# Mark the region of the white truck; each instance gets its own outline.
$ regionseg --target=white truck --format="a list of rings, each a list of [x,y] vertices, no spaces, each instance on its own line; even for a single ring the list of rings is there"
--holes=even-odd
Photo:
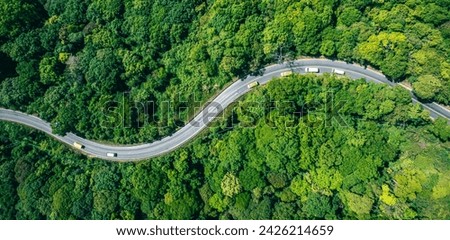
[[[305,67],[305,72],[308,73],[318,73],[320,72],[319,68],[313,67],[307,67],[306,69]]]
[[[117,153],[107,153],[106,156],[109,157],[117,157]]]
[[[345,75],[345,71],[344,70],[336,69],[332,69],[332,73],[339,75]]]

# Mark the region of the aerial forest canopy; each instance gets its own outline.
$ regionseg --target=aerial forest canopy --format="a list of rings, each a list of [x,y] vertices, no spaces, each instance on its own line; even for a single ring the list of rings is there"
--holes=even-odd
[[[305,1],[251,0],[247,1],[229,0],[208,1],[194,0],[169,1],[115,0],[1,0],[0,5],[0,66],[0,106],[35,114],[52,123],[56,133],[63,134],[70,131],[87,138],[122,143],[149,142],[167,135],[186,122],[202,104],[224,86],[237,78],[256,71],[266,64],[292,59],[302,56],[319,56],[371,65],[379,69],[394,81],[409,81],[417,96],[423,100],[450,104],[450,0],[375,0],[321,0]],[[133,116],[134,102],[148,103],[147,115]],[[110,115],[121,117],[112,128],[102,128]],[[164,101],[170,101],[170,106],[163,105]]]
[[[224,117],[213,122],[209,129],[187,145],[170,154],[138,163],[114,163],[86,157],[37,131],[12,123],[0,122],[0,219],[450,219],[450,127],[444,119],[430,120],[428,113],[412,101],[408,91],[400,87],[394,87],[325,74],[321,76],[307,75],[292,75],[259,87],[225,110]],[[380,70],[393,81],[407,81],[421,100],[450,104],[450,0],[182,0],[178,1],[156,0],[0,0],[0,107],[36,114],[50,123],[57,134],[72,132],[89,139],[120,143],[150,142],[173,133],[196,113],[197,109],[228,84],[247,74],[256,74],[264,65],[305,56],[324,57],[368,65]],[[141,105],[136,103],[148,103],[148,115],[137,114]]]
[[[443,118],[431,123],[426,112],[411,102],[408,92],[399,87],[393,88],[383,85],[369,84],[361,80],[354,81],[328,76],[318,77],[310,76],[294,76],[270,82],[267,87],[257,89],[225,112],[227,117],[217,120],[207,132],[190,144],[168,155],[138,163],[113,163],[84,157],[41,133],[14,124],[0,122],[0,128],[4,130],[0,136],[0,219],[243,219],[450,219],[450,127]],[[326,107],[330,93],[338,106],[335,110]]]

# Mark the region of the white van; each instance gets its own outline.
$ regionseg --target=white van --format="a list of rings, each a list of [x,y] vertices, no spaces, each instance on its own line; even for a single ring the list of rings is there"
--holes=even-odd
[[[106,156],[109,157],[117,157],[117,153],[107,153]]]
[[[332,73],[339,75],[345,75],[345,71],[343,70],[338,69],[334,69],[333,68]]]
[[[306,67],[308,68],[305,68],[305,72],[308,73],[319,73],[320,69],[319,71],[319,68],[313,68],[315,67],[310,68]]]

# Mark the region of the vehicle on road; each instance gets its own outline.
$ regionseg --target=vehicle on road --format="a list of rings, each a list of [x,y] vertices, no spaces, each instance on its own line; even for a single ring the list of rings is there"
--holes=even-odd
[[[246,86],[250,89],[251,88],[253,88],[259,85],[259,82],[255,81],[255,82],[250,83]]]
[[[285,77],[290,75],[294,73],[291,71],[286,71],[281,73],[281,77]]]
[[[83,149],[84,147],[85,146],[77,142],[75,142],[74,141],[73,146],[78,149]]]
[[[186,143],[200,132],[194,125],[186,125],[185,135],[175,133],[162,139],[162,140],[147,144],[130,147],[126,146],[113,146],[102,144],[95,144],[71,134],[65,136],[61,136],[51,133],[48,129],[49,124],[36,116],[29,115],[16,111],[0,108],[0,121],[7,121],[29,126],[35,129],[46,132],[51,136],[69,144],[73,148],[77,147],[73,143],[82,141],[85,144],[84,149],[89,151],[79,151],[93,157],[112,161],[116,160],[131,161],[137,161],[144,160],[173,151],[176,147]],[[388,80],[383,74],[376,74],[371,77],[370,70],[344,63],[338,63],[328,60],[316,60],[297,60],[296,66],[302,66],[302,72],[308,66],[320,66],[321,71],[328,69],[332,70],[334,68],[345,70],[347,76],[353,79],[365,78],[368,81],[372,81],[395,85]],[[273,67],[265,69],[264,75],[259,77],[259,80],[245,78],[244,82],[254,87],[264,82],[272,81],[274,75],[279,76],[280,72],[292,70],[289,68],[277,68]],[[435,103],[423,103],[413,97],[412,101],[421,105],[426,109],[430,111],[430,117],[435,119],[440,116],[450,120],[450,112],[446,108]],[[224,98],[212,100],[218,102],[224,108],[228,107],[230,103],[224,101],[227,97],[240,96],[246,93],[241,87],[245,88],[246,84],[240,83],[237,88],[230,92],[224,91]],[[218,113],[209,111],[213,117],[205,117],[205,123],[200,128],[206,128],[207,126]],[[113,157],[106,156],[107,152],[116,153],[121,152]],[[316,62],[318,61],[324,62],[321,64]],[[180,126],[178,130],[185,128]],[[163,148],[158,144],[164,144]],[[349,74],[351,70],[353,74]],[[135,152],[139,149],[139,153]],[[234,84],[229,87],[234,87]]]
[[[332,73],[339,75],[345,75],[345,71],[344,70],[336,69],[332,69]]]
[[[319,71],[319,68],[311,67],[312,68],[308,67],[306,69],[305,67],[305,72],[308,73],[319,73],[320,69]]]
[[[117,153],[107,153],[106,156],[109,157],[117,157]]]

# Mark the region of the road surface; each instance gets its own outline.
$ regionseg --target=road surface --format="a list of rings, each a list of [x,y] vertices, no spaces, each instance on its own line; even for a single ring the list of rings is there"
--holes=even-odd
[[[0,108],[0,120],[8,121],[26,125],[44,132],[60,141],[72,146],[76,141],[85,147],[79,151],[89,156],[106,160],[127,162],[147,159],[168,153],[176,149],[180,146],[186,143],[196,136],[224,109],[237,99],[251,90],[246,86],[250,83],[256,81],[263,85],[275,78],[280,77],[281,73],[289,70],[301,74],[305,73],[305,68],[310,67],[320,68],[320,73],[330,72],[334,69],[344,70],[346,76],[355,79],[363,78],[370,82],[383,83],[395,86],[396,84],[390,81],[381,73],[356,65],[343,62],[324,59],[301,59],[287,63],[272,65],[265,68],[262,76],[249,76],[242,80],[236,81],[222,92],[202,111],[190,122],[172,135],[151,143],[133,146],[118,146],[102,144],[82,138],[70,133],[65,136],[61,136],[53,134],[50,124],[36,117],[19,112]],[[430,112],[430,116],[433,118],[440,116],[450,120],[450,111],[435,103],[421,103],[411,94],[413,102],[421,105]],[[116,157],[108,157],[106,153],[114,153]]]

